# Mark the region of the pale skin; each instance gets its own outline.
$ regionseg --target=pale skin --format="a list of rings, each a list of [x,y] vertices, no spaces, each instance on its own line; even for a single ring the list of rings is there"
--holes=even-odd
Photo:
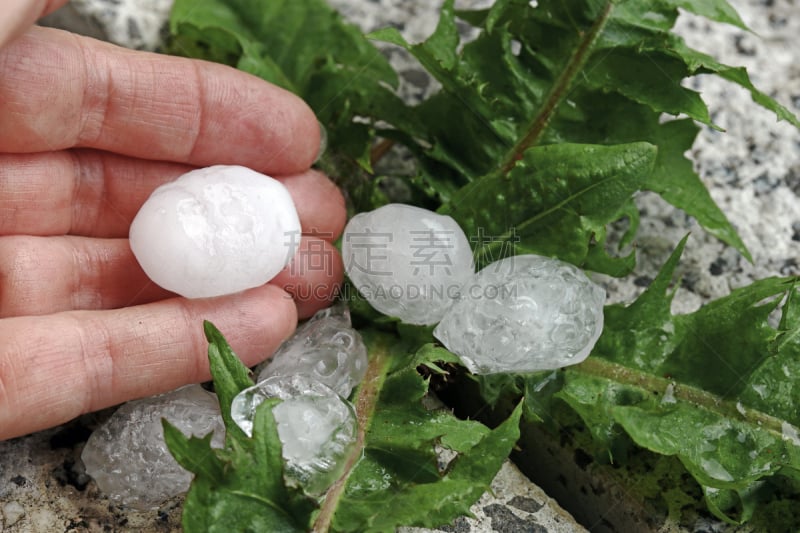
[[[64,423],[81,414],[210,378],[202,320],[210,320],[223,332],[245,364],[253,365],[267,357],[294,329],[298,320],[327,305],[342,277],[341,259],[331,243],[341,232],[346,218],[342,194],[328,178],[309,168],[319,149],[319,126],[311,110],[297,97],[254,77],[220,65],[127,50],[57,30],[31,27],[34,21],[66,1],[4,0],[0,29],[0,441]],[[295,269],[287,269],[269,284],[231,296],[193,300],[177,297],[148,281],[128,247],[127,234],[132,217],[154,188],[194,167],[214,164],[241,164],[280,179],[290,191],[298,209],[304,234]]]

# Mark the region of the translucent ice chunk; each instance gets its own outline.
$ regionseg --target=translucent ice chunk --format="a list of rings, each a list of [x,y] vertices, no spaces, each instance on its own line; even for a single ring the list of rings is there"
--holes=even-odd
[[[286,475],[297,482],[310,494],[322,494],[342,474],[346,459],[356,442],[357,424],[355,413],[352,405],[328,387],[306,376],[297,375],[272,377],[240,392],[233,400],[231,410],[232,418],[246,434],[252,435],[253,425],[256,409],[266,398],[279,398],[283,401],[272,409],[283,448],[283,456],[286,462]]]
[[[342,253],[346,271],[351,281],[375,309],[387,315],[397,317],[407,323],[420,325],[433,324],[440,320],[463,284],[474,274],[474,266],[471,248],[462,230],[453,219],[421,208],[400,204],[389,204],[372,211],[354,216],[346,226],[342,243]]]
[[[242,166],[218,165],[188,172],[174,181],[158,187],[141,207],[130,227],[130,246],[137,260],[149,278],[164,288],[189,298],[208,297],[232,293],[262,285],[277,275],[293,257],[300,243],[301,227],[291,196],[283,183]]]
[[[585,274],[573,265],[554,259],[533,255],[520,255],[495,262],[480,271],[465,285],[459,298],[434,331],[434,335],[450,350],[458,355],[470,371],[477,374],[487,374],[503,372],[527,372],[557,368],[581,362],[587,357],[602,331],[605,291],[587,278]]]
[[[298,328],[294,335],[283,344],[259,374],[258,382],[273,376],[304,374],[326,385],[345,398],[349,397],[353,389],[363,378],[367,368],[367,350],[359,333],[350,327],[349,311],[342,303],[318,312],[307,322]]]
[[[125,403],[100,427],[92,433],[85,446],[81,457],[87,473],[94,478],[100,490],[115,502],[140,509],[155,508],[165,500],[188,490],[192,475],[178,464],[168,450],[163,438],[163,429],[161,419],[165,418],[184,433],[202,437],[213,431],[212,446],[219,448],[223,446],[225,432],[216,396],[206,391],[199,385],[190,385],[169,393]]]

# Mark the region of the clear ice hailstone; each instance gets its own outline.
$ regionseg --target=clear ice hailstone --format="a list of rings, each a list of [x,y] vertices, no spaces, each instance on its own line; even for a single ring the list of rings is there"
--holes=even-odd
[[[258,382],[273,376],[288,376],[299,374],[308,376],[326,385],[345,398],[349,397],[353,389],[364,377],[368,364],[367,350],[359,333],[350,327],[349,310],[342,304],[338,304],[330,308],[319,311],[308,321],[299,327],[291,338],[285,341],[258,375]]]
[[[346,272],[352,282],[375,309],[387,315],[397,317],[408,324],[425,325],[434,324],[441,319],[464,283],[475,273],[471,247],[464,233],[452,218],[417,207],[401,204],[388,204],[373,211],[358,214],[349,221],[345,229],[342,242],[342,253]]]
[[[190,385],[165,394],[129,402],[123,405],[101,426],[92,433],[83,450],[81,457],[87,472],[96,482],[100,490],[114,502],[143,510],[156,508],[168,498],[187,492],[193,475],[182,468],[171,455],[164,441],[161,418],[165,418],[185,434],[192,434],[199,437],[204,436],[213,431],[212,446],[219,448],[223,447],[225,432],[216,396],[197,385]]]
[[[469,370],[477,375],[507,372],[529,372],[552,369],[579,363],[587,357],[602,332],[605,290],[593,282],[577,267],[559,260],[535,255],[519,255],[492,263],[476,274],[464,287],[461,295],[436,328],[434,334],[448,349],[458,355]]]
[[[345,464],[345,460],[355,444],[357,436],[357,423],[353,406],[330,388],[304,375],[271,377],[243,390],[234,398],[231,408],[232,418],[245,433],[252,437],[253,423],[257,407],[267,398],[277,398],[284,400],[272,409],[282,445],[287,477],[296,481],[307,493],[316,495],[324,493],[333,482],[342,475]]]
[[[209,297],[233,293],[264,284],[278,274],[294,256],[300,241],[301,227],[295,207],[287,189],[278,181],[244,167],[219,165],[188,172],[174,181],[158,187],[141,207],[131,225],[129,237],[132,251],[148,277],[163,288],[189,298]]]

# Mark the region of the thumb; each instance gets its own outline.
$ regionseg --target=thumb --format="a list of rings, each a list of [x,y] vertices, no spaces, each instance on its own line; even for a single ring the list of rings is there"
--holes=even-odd
[[[67,0],[3,0],[4,4],[3,9],[3,15],[0,19],[0,49],[26,30],[39,18],[55,10],[67,2]]]

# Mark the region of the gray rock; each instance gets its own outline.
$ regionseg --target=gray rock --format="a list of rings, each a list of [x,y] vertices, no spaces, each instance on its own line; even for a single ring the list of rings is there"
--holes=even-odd
[[[78,34],[102,40],[108,40],[103,28],[97,21],[78,10],[73,3],[67,3],[65,6],[39,20],[38,23],[43,26],[65,29]]]
[[[2,505],[2,517],[4,525],[11,526],[17,523],[25,514],[25,509],[18,501],[10,501]]]
[[[422,528],[403,527],[398,529],[398,533],[422,533],[432,531],[439,531],[453,533],[480,533],[484,532],[511,533],[578,533],[586,531],[554,500],[522,474],[511,462],[507,460],[493,481],[490,489],[469,509],[473,516],[458,518],[448,525],[431,530]]]
[[[169,13],[174,0],[71,0],[70,5],[83,19],[83,24],[101,28],[108,41],[129,48],[145,50],[155,50],[161,46],[166,30]]]

